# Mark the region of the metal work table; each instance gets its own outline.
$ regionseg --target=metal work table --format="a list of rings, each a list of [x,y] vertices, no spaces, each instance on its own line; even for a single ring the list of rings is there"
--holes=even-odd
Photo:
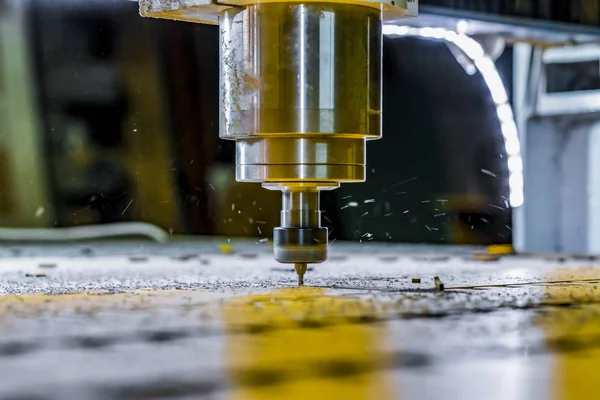
[[[158,246],[138,243],[4,248],[0,255],[1,289],[0,306],[0,397],[5,398],[241,398],[304,398],[308,396],[328,398],[454,398],[523,399],[577,397],[592,393],[600,352],[597,347],[600,324],[598,309],[600,272],[594,259],[512,256],[479,258],[473,248],[420,246],[333,244],[331,260],[308,271],[304,288],[292,287],[296,279],[292,267],[284,267],[272,260],[268,245],[233,241],[230,254],[221,254],[218,240]],[[440,276],[447,290],[435,290],[433,276]],[[412,283],[413,278],[421,278],[421,284]]]

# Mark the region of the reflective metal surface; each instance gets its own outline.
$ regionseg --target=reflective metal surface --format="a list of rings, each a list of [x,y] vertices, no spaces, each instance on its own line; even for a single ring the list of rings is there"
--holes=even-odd
[[[328,229],[321,226],[321,217],[319,191],[315,188],[311,190],[294,187],[283,191],[282,196],[281,227],[274,229],[274,254],[276,260],[286,263],[317,263],[325,261],[327,257]],[[306,270],[306,265],[298,267]],[[304,272],[298,276],[303,278]]]
[[[220,16],[221,66],[221,138],[235,139],[268,134],[287,136],[301,134],[336,134],[379,137],[381,133],[381,61],[382,43],[380,10],[370,7],[331,3],[266,3],[223,11]]]
[[[326,261],[328,253],[328,229],[324,227],[288,228],[282,227],[274,228],[274,235],[273,239],[275,260],[284,263],[296,264],[300,263],[309,264],[320,263]]]
[[[316,183],[325,182],[359,182],[364,180],[365,172],[365,166],[347,165],[322,165],[301,164],[297,165],[241,165],[236,167],[237,180],[245,182],[271,182],[285,184],[303,180]]]
[[[381,7],[333,3],[263,3],[221,11],[220,17],[221,65],[220,100],[221,110],[220,137],[237,141],[236,176],[238,181],[265,183],[278,186],[283,192],[282,226],[274,231],[274,252],[276,260],[286,263],[319,263],[327,258],[327,230],[320,227],[318,191],[322,185],[335,186],[341,182],[359,182],[365,179],[365,140],[381,138],[382,70],[382,42]],[[304,271],[307,265],[300,265],[298,271]]]
[[[238,140],[236,150],[236,161],[237,165],[270,163],[275,164],[309,164],[354,165],[363,166],[365,162],[365,150],[364,139],[358,138],[325,135],[308,137],[304,136],[296,137],[289,135],[284,137],[271,135],[259,137],[255,139]]]
[[[272,182],[309,181],[332,182],[350,182],[365,181],[365,138],[351,138],[328,135],[305,137],[296,137],[292,135],[284,137],[272,135],[255,139],[237,140],[236,159],[237,179],[243,181]]]
[[[268,3],[227,10],[221,13],[220,35],[221,39],[221,113],[220,134],[222,138],[237,140],[237,179],[241,181],[323,181],[348,182],[364,180],[365,139],[381,137],[381,60],[382,42],[380,10],[370,7],[341,4]]]
[[[316,191],[284,191],[282,197],[281,223],[283,227],[299,227],[320,226],[320,204],[319,193]]]

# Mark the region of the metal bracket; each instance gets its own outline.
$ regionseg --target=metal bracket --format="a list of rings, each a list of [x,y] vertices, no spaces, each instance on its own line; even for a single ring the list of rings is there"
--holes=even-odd
[[[534,60],[536,64],[530,66],[539,76],[532,75],[537,81],[529,81],[536,86],[535,99],[532,109],[532,114],[538,116],[554,116],[580,114],[587,114],[600,112],[600,86],[596,89],[548,92],[549,81],[548,70],[553,65],[561,64],[565,70],[569,69],[569,63],[574,70],[578,64],[586,62],[598,63],[597,71],[600,84],[600,45],[582,45],[580,46],[556,47],[538,51],[542,51],[542,55]]]
[[[209,24],[214,25],[218,24],[218,14],[225,9],[232,7],[241,7],[253,4],[265,2],[272,2],[275,0],[230,0],[226,3],[212,0],[139,0],[140,14],[145,17],[168,19]],[[349,3],[375,7],[380,6],[383,14],[383,20],[385,21],[417,16],[418,12],[418,0],[361,0],[357,1],[321,0],[311,0],[312,3],[320,2],[327,3]],[[292,2],[292,0],[278,0],[281,1],[287,1]]]

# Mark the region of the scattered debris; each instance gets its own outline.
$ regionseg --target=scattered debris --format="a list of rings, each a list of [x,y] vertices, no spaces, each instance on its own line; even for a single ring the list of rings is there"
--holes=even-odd
[[[35,277],[37,278],[46,277],[46,274],[42,273],[37,273],[33,274],[29,273],[26,273],[25,276],[28,277]]]
[[[137,256],[130,256],[129,259],[132,262],[144,262],[148,261],[148,259],[147,257]]]
[[[276,267],[272,267],[270,270],[273,272],[296,272],[294,268]],[[306,272],[314,271],[312,267],[307,267]]]
[[[474,259],[478,261],[496,261],[502,258],[498,255],[494,254],[490,254],[481,252],[478,252],[473,255],[473,259]]]
[[[349,202],[345,205],[340,208],[341,210],[345,209],[349,207],[356,207],[358,206],[358,202],[352,201],[350,202]]]
[[[256,253],[243,253],[239,255],[241,256],[240,257],[244,259],[254,259],[258,258],[258,254]]]
[[[445,290],[445,286],[444,284],[439,277],[440,276],[435,276],[434,278],[434,282],[437,290],[443,291]]]
[[[492,177],[496,178],[497,176],[496,174],[490,171],[485,169],[481,169],[481,172]]]
[[[197,255],[195,254],[189,254],[187,255],[175,256],[171,258],[179,261],[188,261],[197,257]]]
[[[598,258],[594,255],[576,254],[575,254],[570,257],[574,260],[585,261],[594,261]]]
[[[413,261],[439,262],[448,261],[450,258],[450,256],[444,255],[417,255],[412,257]]]
[[[547,254],[549,255],[544,255],[542,258],[548,261],[558,262],[560,263],[565,262],[568,260],[568,256],[563,254]]]
[[[106,296],[118,294],[124,294],[127,292],[120,290],[103,290],[105,291],[96,292],[92,294],[93,293],[87,293],[91,295],[102,296]]]

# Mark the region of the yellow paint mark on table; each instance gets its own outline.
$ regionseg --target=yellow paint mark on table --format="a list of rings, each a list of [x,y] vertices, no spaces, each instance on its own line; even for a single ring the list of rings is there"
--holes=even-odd
[[[45,315],[73,314],[83,314],[92,315],[100,311],[131,310],[149,310],[169,306],[178,306],[188,303],[187,299],[194,299],[195,303],[200,305],[209,301],[203,297],[203,291],[162,290],[141,289],[127,292],[114,293],[103,291],[93,291],[51,295],[47,294],[30,294],[16,295],[18,294],[0,296],[0,322],[6,322],[14,317],[33,317]],[[0,323],[0,329],[4,326]]]
[[[219,247],[220,252],[224,254],[231,254],[233,253],[233,249],[232,245],[228,244],[220,244]]]
[[[551,392],[554,399],[561,400],[598,398],[598,380],[600,376],[600,348],[597,343],[600,335],[600,284],[592,281],[569,284],[546,285],[545,292],[546,300],[550,303],[574,303],[574,307],[556,307],[541,315],[538,319],[538,325],[543,328],[546,335],[546,342],[553,355],[553,375],[549,380],[552,386]],[[553,280],[590,280],[594,278],[600,278],[600,271],[596,268],[585,268],[581,269],[560,269],[553,272],[549,277]]]
[[[509,244],[505,245],[491,245],[487,247],[487,253],[493,255],[505,255],[514,254],[515,252],[513,246]]]
[[[295,288],[281,290],[271,294],[241,297],[223,307],[223,317],[229,329],[247,331],[248,335],[228,335],[227,354],[231,378],[235,386],[231,397],[249,399],[335,399],[376,399],[395,398],[383,372],[381,355],[386,338],[384,326],[356,322],[377,314],[368,302],[347,298],[327,296],[324,290],[311,288]],[[263,371],[274,373],[276,377],[266,384],[258,384],[252,381],[254,374]],[[352,370],[346,374],[340,373],[348,367]]]

